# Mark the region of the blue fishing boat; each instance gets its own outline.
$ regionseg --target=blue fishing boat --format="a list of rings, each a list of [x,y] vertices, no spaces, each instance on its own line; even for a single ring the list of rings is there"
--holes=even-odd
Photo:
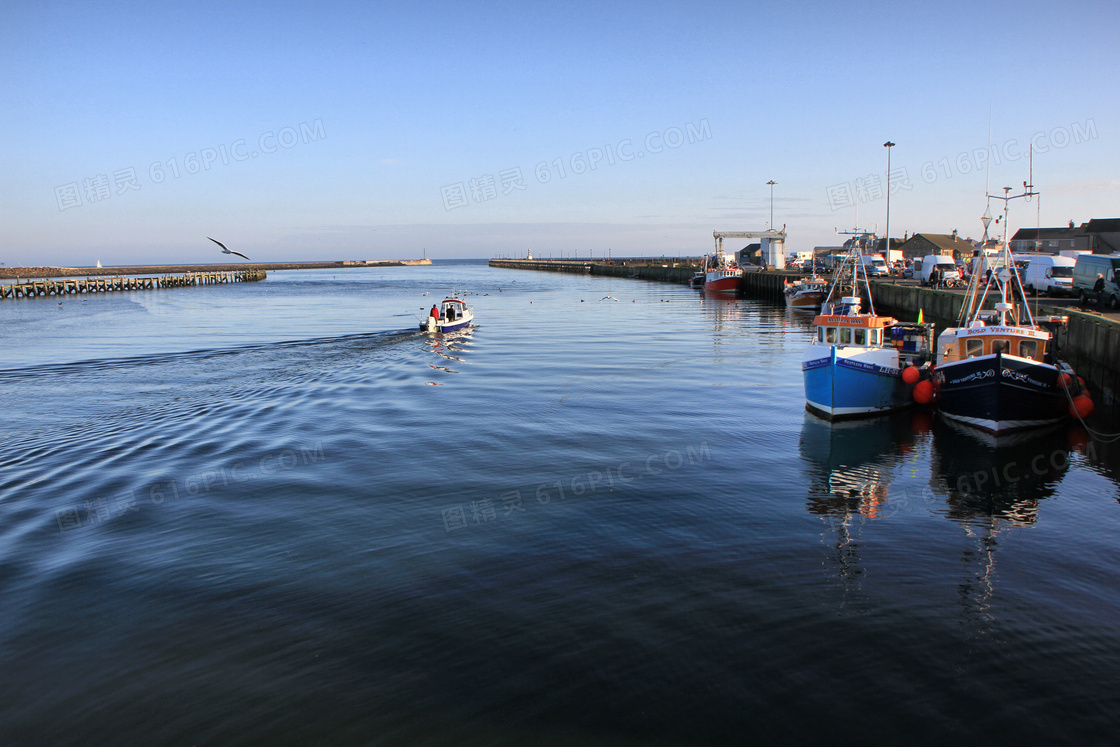
[[[845,244],[846,252],[819,315],[814,320],[816,335],[804,353],[802,364],[807,410],[829,421],[874,416],[902,409],[914,403],[916,384],[918,401],[931,401],[934,392],[929,377],[933,331],[931,324],[904,324],[892,317],[875,314],[866,273],[860,260],[864,249],[873,247],[876,239],[871,233],[855,233]],[[868,297],[869,312],[862,312],[861,287]]]

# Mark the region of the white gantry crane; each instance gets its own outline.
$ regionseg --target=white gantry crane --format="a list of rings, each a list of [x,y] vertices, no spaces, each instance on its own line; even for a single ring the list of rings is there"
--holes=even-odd
[[[785,224],[781,230],[749,231],[713,231],[717,253],[723,251],[722,243],[724,238],[733,239],[760,239],[762,257],[764,265],[780,269],[785,269],[785,257],[784,244],[786,236]]]

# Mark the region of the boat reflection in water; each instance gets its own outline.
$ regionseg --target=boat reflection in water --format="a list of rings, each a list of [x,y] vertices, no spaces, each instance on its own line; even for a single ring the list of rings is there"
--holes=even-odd
[[[453,374],[461,373],[460,369],[462,365],[467,363],[463,355],[470,352],[470,347],[473,343],[473,325],[456,331],[426,336],[424,342],[425,350],[447,362],[429,363],[431,369]],[[430,385],[439,385],[443,382],[433,380],[426,382]]]
[[[902,413],[869,420],[829,422],[806,411],[800,441],[800,454],[808,465],[809,483],[808,509],[811,514],[847,521],[854,513],[872,519],[881,517],[886,504],[891,471],[910,455],[921,433],[928,432],[928,416],[924,411]]]
[[[844,595],[840,607],[862,606],[861,586],[865,568],[860,553],[863,527],[867,522],[895,515],[899,506],[888,503],[891,477],[922,443],[928,441],[930,417],[925,411],[907,411],[869,420],[829,422],[806,411],[798,450],[805,463],[809,487],[807,506],[809,513],[824,520],[827,526],[821,533],[821,541],[828,549],[826,558],[841,583]]]
[[[1069,465],[1071,446],[1071,429],[1063,424],[1041,431],[1029,431],[996,436],[945,418],[938,418],[934,426],[931,485],[935,494],[946,495],[948,519],[964,524],[978,524],[998,529],[1002,526],[1030,526],[1037,520],[1039,501],[1054,494]]]
[[[1038,520],[1041,500],[1054,495],[1069,466],[1071,443],[1083,443],[1077,429],[1061,424],[1042,431],[1034,430],[998,436],[940,417],[934,426],[934,446],[931,461],[931,487],[935,495],[945,495],[945,516],[962,527],[969,541],[961,552],[960,561],[962,572],[958,593],[964,619],[977,635],[985,635],[998,628],[990,611],[991,601],[996,592],[996,558],[1001,541],[1005,542],[1015,531],[1034,526]]]
[[[716,342],[737,340],[742,333],[742,322],[744,318],[743,303],[732,294],[708,291],[706,289],[700,297],[700,301],[705,315],[711,322]]]

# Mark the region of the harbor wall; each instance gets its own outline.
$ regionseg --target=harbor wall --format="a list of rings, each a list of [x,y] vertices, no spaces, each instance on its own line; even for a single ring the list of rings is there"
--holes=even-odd
[[[589,273],[599,275],[619,277],[628,277],[635,276],[639,279],[663,282],[686,283],[697,271],[695,267],[679,265],[675,266],[654,264],[625,266],[609,264],[593,264]]]
[[[662,282],[687,283],[700,268],[699,260],[680,258],[661,261],[635,260],[593,261],[566,260],[490,259],[489,266],[515,269],[580,273],[605,276],[626,277]],[[798,273],[766,272],[745,272],[743,286],[747,295],[781,301],[783,288],[785,280],[803,277]]]
[[[761,298],[785,303],[783,291],[786,282],[795,280],[805,276],[801,273],[793,273],[770,271],[759,271],[757,272],[744,272],[742,286],[744,294],[753,298]]]
[[[1063,313],[1069,315],[1069,323],[1059,347],[1060,353],[1100,394],[1095,398],[1098,410],[1102,409],[1116,423],[1120,418],[1120,322],[1086,312],[1061,309],[1050,309],[1054,313]]]
[[[603,276],[626,277],[663,282],[687,283],[697,270],[697,265],[691,262],[674,260],[661,263],[645,261],[619,260],[611,262],[602,261],[504,259],[490,259],[489,266],[516,269],[589,274]]]
[[[945,326],[955,323],[966,297],[962,294],[911,285],[901,285],[892,283],[872,282],[871,288],[875,305],[877,311],[888,310],[893,316],[906,321],[916,320],[921,311],[923,320]]]

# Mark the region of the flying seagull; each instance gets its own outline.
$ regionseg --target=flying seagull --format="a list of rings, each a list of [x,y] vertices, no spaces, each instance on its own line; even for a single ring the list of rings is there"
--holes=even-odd
[[[209,237],[206,237],[218,245],[222,248],[222,253],[227,254],[231,254],[239,256],[248,261],[251,261],[250,258],[239,252],[229,250],[225,245],[220,242]]]

